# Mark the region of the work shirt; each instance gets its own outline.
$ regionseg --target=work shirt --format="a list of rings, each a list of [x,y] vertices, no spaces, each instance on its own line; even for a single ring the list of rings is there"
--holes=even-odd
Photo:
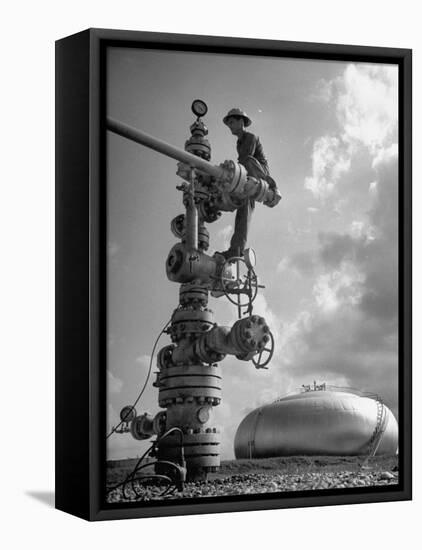
[[[269,175],[269,170],[268,163],[266,159],[262,145],[258,137],[253,134],[249,132],[243,132],[242,136],[238,139],[237,144],[238,160],[240,164],[247,166],[248,162],[248,157],[252,157],[256,159],[259,163],[264,171]]]

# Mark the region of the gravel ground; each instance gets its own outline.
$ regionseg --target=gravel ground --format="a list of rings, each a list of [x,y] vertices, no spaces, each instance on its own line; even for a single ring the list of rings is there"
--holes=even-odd
[[[230,475],[224,475],[224,470],[213,479],[206,481],[185,483],[182,491],[175,491],[162,496],[167,485],[142,484],[135,481],[134,491],[129,483],[126,487],[124,497],[122,486],[109,491],[107,501],[111,503],[136,501],[169,500],[184,498],[216,497],[249,494],[260,494],[293,491],[338,489],[398,484],[398,475],[397,460],[363,465],[356,463],[351,466],[350,462],[342,465],[350,468],[341,469],[341,458],[339,463],[330,463],[321,465],[321,461],[308,464],[304,467],[296,464],[296,468],[292,468],[293,462],[286,469],[296,469],[296,472],[268,471],[268,465],[261,466],[257,460],[256,468],[265,467],[266,472],[242,473],[234,473]],[[109,482],[109,487],[116,485]]]

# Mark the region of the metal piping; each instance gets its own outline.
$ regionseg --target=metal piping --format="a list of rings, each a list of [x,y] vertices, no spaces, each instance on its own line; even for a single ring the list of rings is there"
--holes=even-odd
[[[196,254],[198,247],[198,211],[195,203],[194,190],[194,172],[192,168],[191,173],[191,181],[188,188],[187,197],[185,200],[186,214],[185,220],[186,222],[186,246],[190,254]]]
[[[107,120],[107,129],[121,136],[138,143],[188,165],[197,168],[218,179],[224,178],[225,171],[222,167],[213,165],[207,161],[199,157],[152,136],[151,135],[108,117]]]

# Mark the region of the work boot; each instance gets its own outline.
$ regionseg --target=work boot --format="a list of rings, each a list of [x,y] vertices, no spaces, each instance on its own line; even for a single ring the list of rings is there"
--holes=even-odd
[[[222,290],[216,289],[210,291],[210,295],[215,298],[218,298],[224,295],[224,292]]]
[[[266,180],[269,185],[269,188],[272,189],[276,189],[277,187],[277,185],[274,179],[270,176],[266,176],[265,180]]]

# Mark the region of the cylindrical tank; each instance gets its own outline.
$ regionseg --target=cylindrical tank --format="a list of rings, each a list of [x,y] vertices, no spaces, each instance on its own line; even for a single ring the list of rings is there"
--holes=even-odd
[[[236,458],[260,458],[280,456],[307,455],[358,455],[373,452],[378,455],[396,453],[398,445],[398,424],[392,412],[378,400],[345,391],[326,391],[309,391],[287,396],[273,403],[257,408],[246,416],[240,424],[236,432],[234,445]]]

